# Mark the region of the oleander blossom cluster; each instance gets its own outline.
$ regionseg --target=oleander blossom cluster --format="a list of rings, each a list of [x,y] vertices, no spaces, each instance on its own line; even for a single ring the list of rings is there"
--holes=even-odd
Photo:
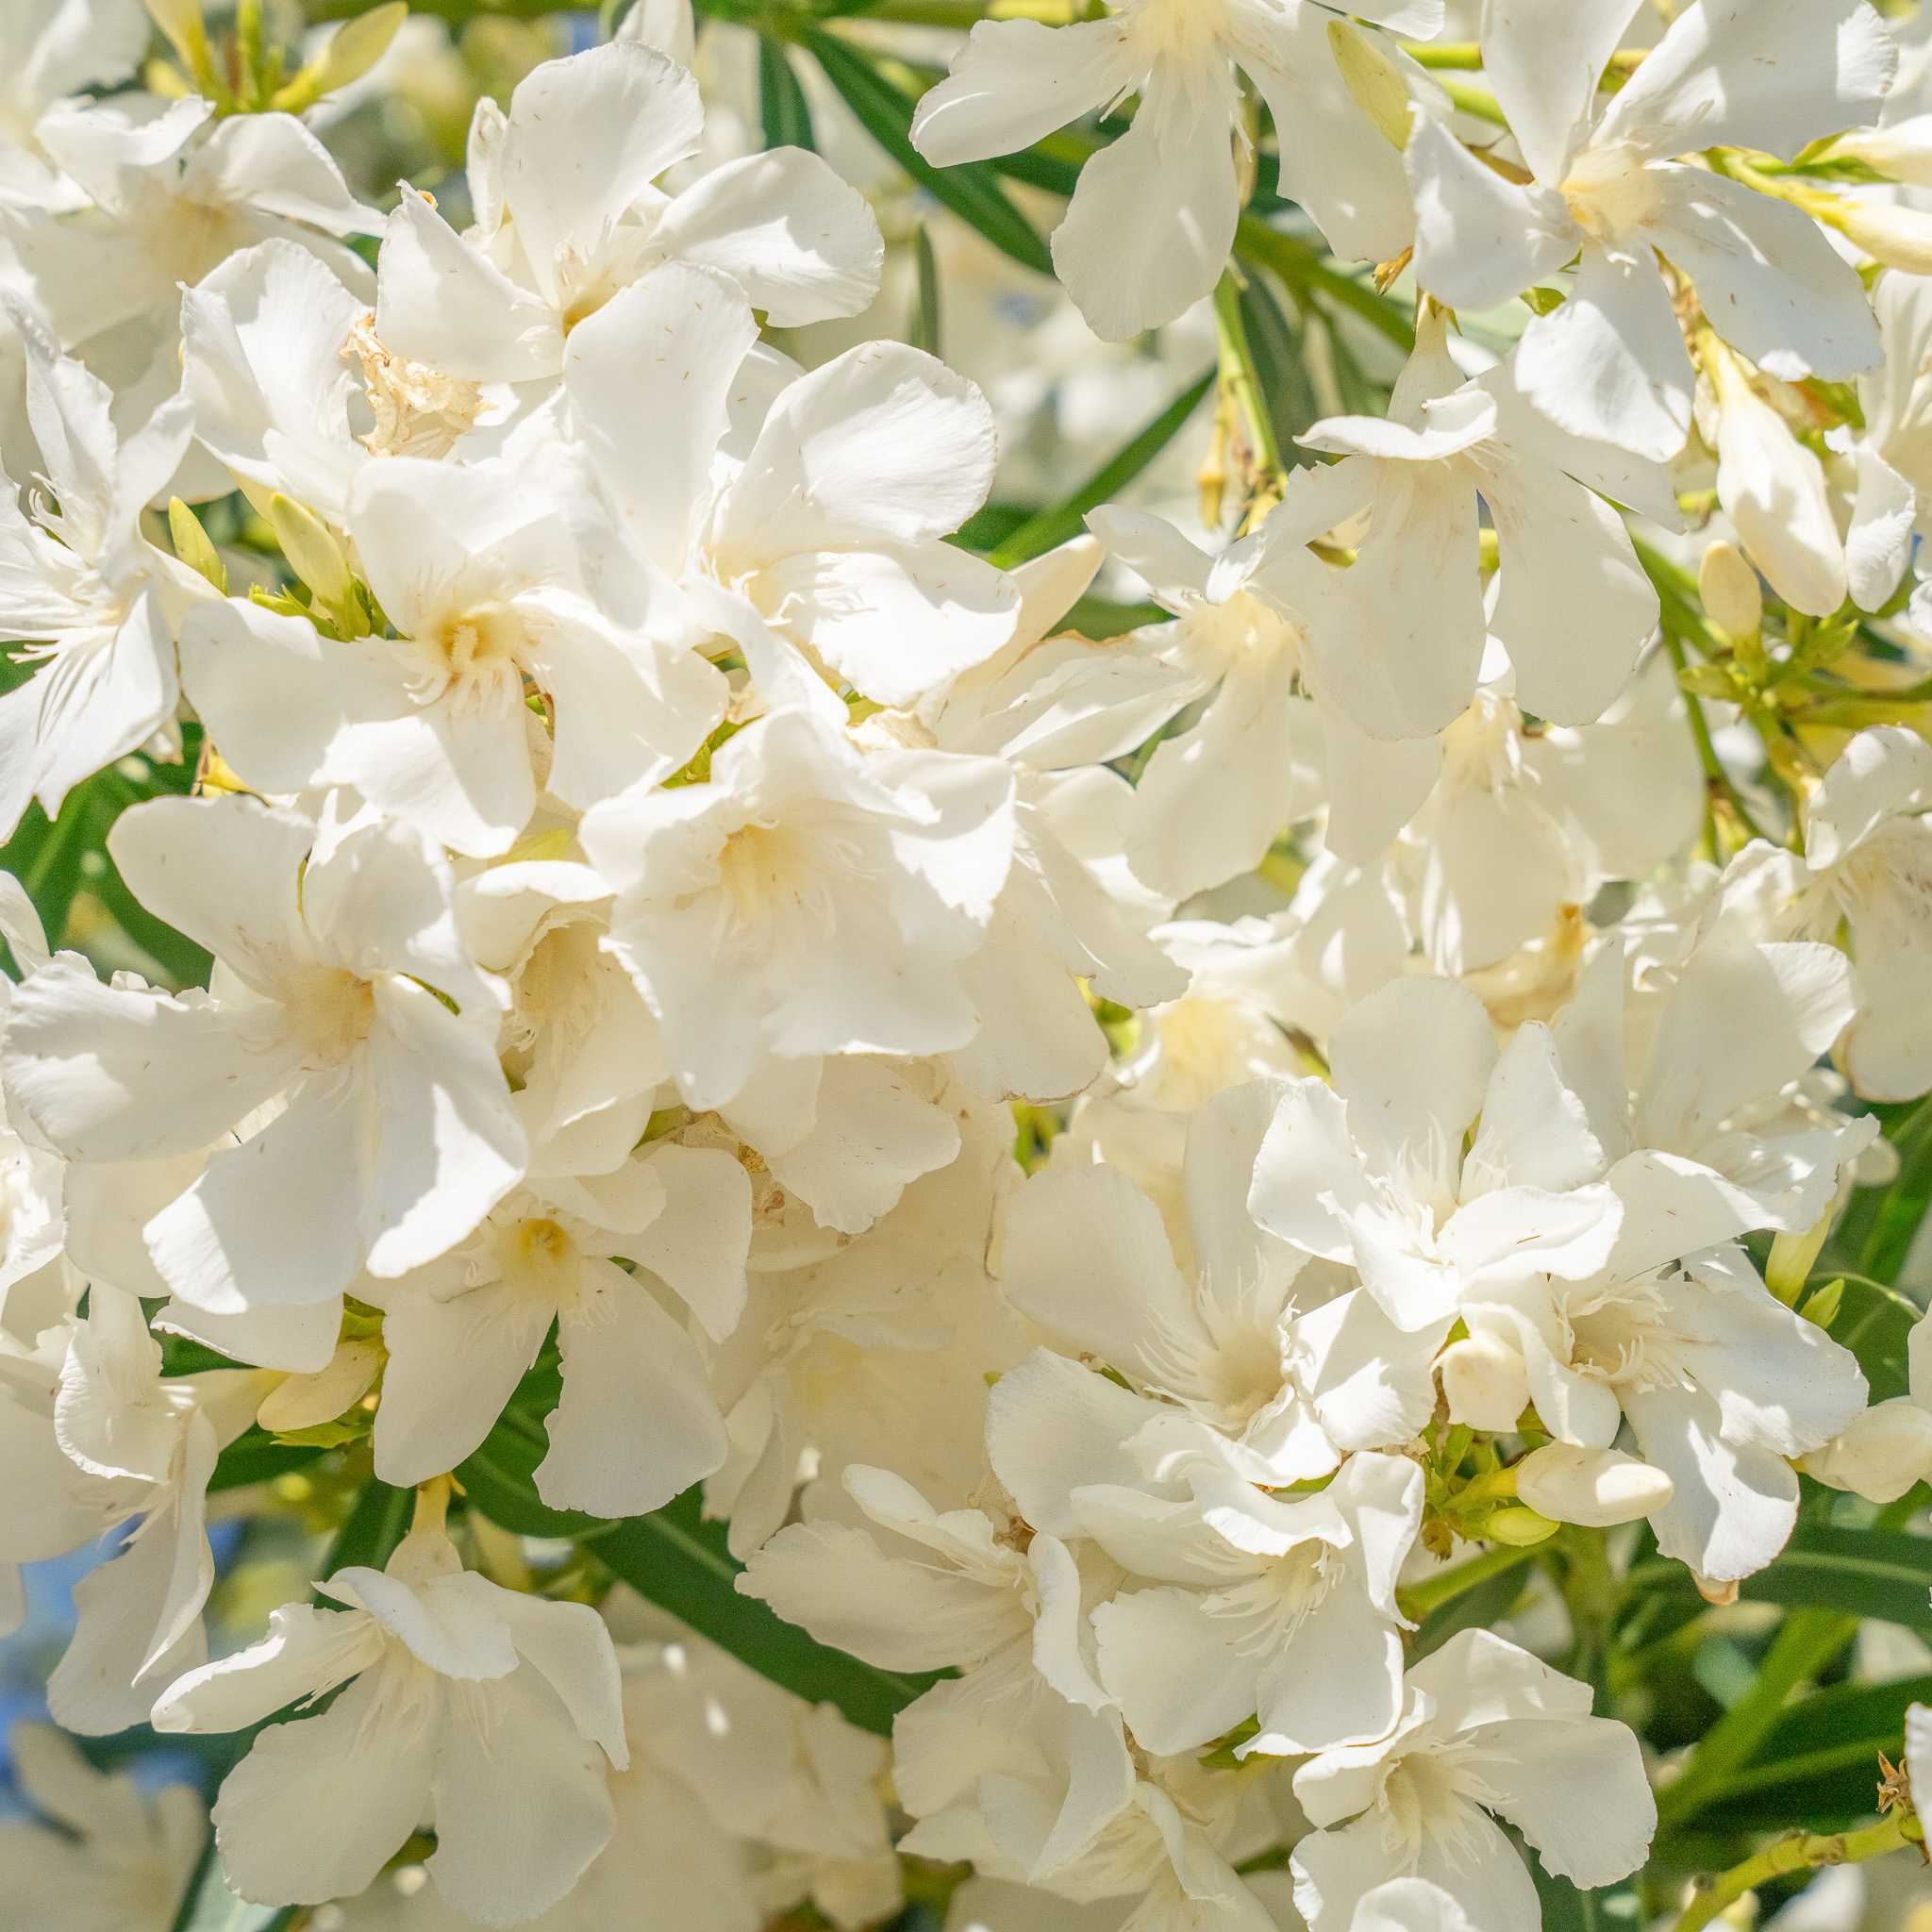
[[[803,1903],[847,1932],[896,1912],[910,1871],[971,1867],[954,1925],[1186,1932],[1537,1932],[1541,1872],[1588,1890],[1641,1867],[1658,1818],[1641,1745],[1581,1682],[1488,1627],[1418,1642],[1428,1583],[1453,1562],[1637,1524],[1716,1602],[1778,1558],[1810,1479],[1883,1504],[1932,1473],[1932,1329],[1915,1334],[1912,1391],[1878,1400],[1805,1277],[1839,1208],[1888,1156],[1870,1108],[1932,1090],[1932,746],[1887,697],[1925,675],[1915,540],[1932,522],[1932,243],[1889,181],[1931,179],[1893,30],[1864,0],[1696,0],[1641,36],[1638,0],[1484,0],[1485,122],[1407,49],[1444,29],[1441,0],[1123,0],[1102,18],[984,21],[921,102],[909,139],[938,169],[1006,156],[1106,109],[1051,258],[1097,336],[1162,327],[1224,283],[1266,108],[1280,188],[1341,263],[1382,264],[1415,321],[1386,411],[1311,419],[1213,541],[1124,503],[1019,566],[959,538],[992,494],[1001,435],[987,395],[867,312],[889,262],[873,206],[812,151],[716,152],[679,8],[640,5],[614,39],[538,65],[470,128],[467,224],[418,191],[365,206],[302,112],[140,91],[149,16],[127,0],[34,0],[0,25],[0,625],[20,673],[0,700],[0,836],[141,753],[182,780],[118,811],[106,853],[136,905],[212,958],[206,985],[167,985],[51,945],[24,881],[0,875],[0,1612],[21,1619],[20,1566],[106,1541],[49,1697],[63,1730],[233,1736],[213,1823],[226,1883],[248,1902],[342,1908],[351,1926],[650,1924],[748,1932]],[[250,1445],[306,1444],[409,1502],[373,1557],[319,1569],[243,1647],[209,1656],[210,1521]],[[872,1731],[605,1594],[598,1534],[685,1500],[724,1530],[741,1595],[905,1691]],[[20,1747],[27,1794],[68,1829],[47,1879],[164,1928],[194,1866],[200,1818],[95,1776],[52,1730]],[[537,1589],[484,1476],[513,1417],[529,1509],[585,1554],[560,1589]],[[1714,649],[1681,676],[1657,584],[1672,569]],[[1117,637],[1074,627],[1097,579],[1158,607]],[[238,492],[257,546],[217,549],[192,510]],[[799,329],[830,322],[858,344],[806,366]],[[1840,674],[1857,693],[1815,727],[1796,707]],[[407,1849],[427,1889],[368,1892]],[[1843,188],[1790,165],[1841,151]]]

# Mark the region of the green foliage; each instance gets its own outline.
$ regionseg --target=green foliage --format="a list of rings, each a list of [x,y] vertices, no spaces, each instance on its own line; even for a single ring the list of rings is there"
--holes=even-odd
[[[807,28],[798,39],[865,128],[913,179],[1016,262],[1043,275],[1052,275],[1052,261],[1044,241],[1001,189],[993,170],[978,163],[939,169],[926,162],[910,142],[909,131],[916,102],[850,43],[819,28]]]
[[[809,106],[787,51],[780,42],[767,36],[758,41],[758,65],[761,123],[765,148],[794,147],[815,151],[816,143]]]

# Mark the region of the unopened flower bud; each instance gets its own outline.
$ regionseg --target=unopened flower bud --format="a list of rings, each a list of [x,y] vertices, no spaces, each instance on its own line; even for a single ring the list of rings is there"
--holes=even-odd
[[[1514,1506],[1497,1510],[1483,1526],[1482,1535],[1511,1547],[1532,1547],[1544,1541],[1557,1533],[1559,1524],[1529,1507]]]
[[[341,613],[352,607],[354,579],[341,547],[328,529],[309,509],[279,491],[271,498],[267,517],[276,540],[297,577],[309,588],[319,605],[331,613]]]
[[[1831,221],[1855,244],[1877,261],[1910,274],[1932,275],[1932,216],[1923,211],[1889,203],[1846,200],[1839,203]]]
[[[1932,186],[1932,114],[1922,113],[1881,126],[1850,130],[1831,141],[1821,159],[1859,161],[1895,181]]]
[[[1519,1498],[1542,1515],[1588,1527],[1607,1527],[1652,1514],[1672,1501],[1674,1483],[1666,1473],[1635,1457],[1611,1449],[1591,1449],[1554,1441],[1534,1452],[1516,1466]]]
[[[341,1341],[328,1365],[314,1374],[291,1375],[276,1387],[260,1405],[257,1419],[262,1428],[275,1434],[314,1427],[342,1415],[368,1392],[383,1361],[383,1352],[375,1342],[367,1341]]]
[[[1878,1403],[1857,1417],[1836,1440],[1802,1457],[1798,1467],[1830,1488],[1852,1491],[1875,1504],[1888,1504],[1904,1495],[1918,1481],[1932,1475],[1932,1413],[1905,1396]]]
[[[1708,617],[1733,640],[1757,637],[1761,630],[1763,610],[1762,591],[1757,575],[1734,544],[1719,540],[1706,549],[1699,571],[1699,592]]]
[[[1407,87],[1389,56],[1373,39],[1345,19],[1331,19],[1327,30],[1331,50],[1341,77],[1355,102],[1382,135],[1398,150],[1406,149],[1409,140],[1413,105]]]
[[[1439,1361],[1443,1391],[1453,1423],[1492,1432],[1511,1431],[1530,1400],[1526,1367],[1521,1355],[1494,1335],[1480,1332],[1457,1342],[1444,1351]]]
[[[324,96],[345,88],[368,74],[388,51],[408,15],[407,0],[392,0],[345,23],[334,35],[321,54],[275,94],[273,106],[280,111],[298,113]]]
[[[171,541],[178,560],[206,579],[219,593],[225,595],[227,591],[227,575],[218,552],[192,508],[181,498],[174,497],[168,502],[167,514]]]

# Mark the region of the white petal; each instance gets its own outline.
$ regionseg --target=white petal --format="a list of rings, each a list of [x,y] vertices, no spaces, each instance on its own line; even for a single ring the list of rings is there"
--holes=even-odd
[[[1175,1268],[1159,1211],[1124,1174],[1111,1167],[1058,1168],[1034,1176],[1010,1202],[1005,1238],[1005,1280],[1008,1298],[1047,1330],[1134,1376],[1157,1374],[1170,1338],[1197,1338],[1201,1354],[1212,1349],[1187,1286]]]
[[[556,374],[563,353],[563,336],[556,317],[541,298],[513,282],[458,237],[424,196],[406,185],[384,233],[376,312],[378,336],[392,352],[473,382],[523,382]]]
[[[1641,649],[1656,632],[1658,594],[1639,563],[1623,520],[1612,508],[1571,478],[1540,470],[1521,472],[1519,488],[1486,487],[1484,493],[1497,531],[1502,563],[1500,594],[1490,626],[1508,651],[1522,707],[1553,723],[1585,724],[1599,719],[1628,682]]]
[[[1857,272],[1838,255],[1811,218],[1794,206],[1771,199],[1724,176],[1675,166],[1663,170],[1674,192],[1644,233],[1672,263],[1689,275],[1724,338],[1774,376],[1794,380],[1808,375],[1840,380],[1877,364],[1883,353],[1878,330]]]
[[[1486,0],[1482,20],[1484,65],[1524,158],[1538,180],[1555,187],[1564,180],[1576,147],[1595,114],[1599,82],[1641,0],[1614,0],[1579,8],[1564,0]]]
[[[793,384],[779,397],[721,512],[718,547],[747,561],[776,561],[794,552],[928,542],[951,534],[984,503],[991,479],[997,438],[990,407],[976,387],[917,349],[874,341],[848,352]]]
[[[296,1700],[318,1697],[374,1663],[380,1655],[381,1638],[369,1618],[357,1614],[291,1604],[270,1612],[268,1635],[251,1646],[179,1678],[157,1703],[152,1722],[162,1734],[227,1732],[245,1729]]]
[[[660,218],[656,243],[680,258],[731,276],[774,326],[790,328],[855,314],[866,308],[878,292],[884,258],[884,243],[870,205],[817,155],[780,148],[725,162],[681,193]]]
[[[886,1557],[871,1535],[833,1522],[790,1525],[751,1557],[738,1586],[741,1593],[768,1603],[789,1621],[801,1624],[819,1641],[886,1669],[918,1671],[976,1662],[1024,1626],[1026,1619],[1017,1597],[937,1567]]]
[[[1626,1396],[1625,1408],[1644,1457],[1673,1476],[1674,1499],[1651,1519],[1661,1553],[1686,1562],[1700,1574],[1722,1583],[1740,1579],[1769,1565],[1787,1541],[1796,1520],[1799,1480],[1788,1462],[1774,1452],[1757,1447],[1738,1447],[1724,1441],[1716,1398],[1696,1391],[1654,1389]]]
[[[875,703],[907,706],[1001,650],[1013,636],[1020,598],[1011,578],[983,560],[947,545],[932,544],[897,550],[802,552],[758,574],[759,596],[772,608],[784,609],[784,634],[817,654],[840,677]]]
[[[1487,1014],[1474,995],[1447,979],[1412,978],[1396,981],[1358,1005],[1331,1041],[1330,1060],[1336,1090],[1346,1098],[1349,1130],[1375,1171],[1391,1175],[1451,1176],[1458,1167],[1463,1135],[1479,1112],[1498,1055]]]
[[[912,141],[926,159],[941,167],[986,159],[1023,149],[1112,98],[1128,75],[1118,25],[1111,22],[1088,22],[1056,28],[1026,20],[980,22],[954,58],[950,76],[923,97],[912,125]]]
[[[228,1881],[242,1897],[265,1904],[320,1904],[364,1890],[421,1822],[427,1805],[437,1727],[377,1706],[381,1673],[369,1673],[321,1715],[267,1728],[225,1782],[213,1810],[219,1850]]]
[[[1522,392],[1549,418],[1573,435],[1613,443],[1655,461],[1669,461],[1683,447],[1690,425],[1693,381],[1691,366],[1669,297],[1655,265],[1650,259],[1614,260],[1593,245],[1585,245],[1577,276],[1567,300],[1550,314],[1533,318],[1523,334],[1514,367]]]
[[[696,1346],[641,1283],[608,1262],[585,1259],[582,1306],[558,1322],[563,1363],[563,1395],[547,1424],[550,1450],[535,1474],[538,1491],[547,1504],[611,1517],[646,1514],[723,1467],[728,1447],[724,1424]]]
[[[633,42],[614,42],[571,58],[542,62],[517,83],[502,151],[502,191],[508,212],[541,283],[554,274],[553,262],[566,249],[586,264],[599,258],[621,217],[642,198],[657,175],[696,150],[704,116],[695,76],[664,56]]]
[[[564,385],[573,406],[573,421],[638,553],[667,572],[681,573],[696,517],[708,496],[711,471],[728,422],[732,386],[758,334],[750,305],[741,291],[722,277],[681,264],[668,264],[641,277],[572,332],[563,362]]]
[[[1789,160],[1811,140],[1874,122],[1899,62],[1896,45],[1874,8],[1860,0],[1708,0],[1681,16],[1614,99],[1599,131],[1598,141],[1627,140],[1660,157],[1725,143],[1763,150]]]
[[[192,1004],[157,992],[102,986],[79,957],[61,955],[20,986],[11,997],[3,1064],[8,1104],[18,1123],[72,1158],[93,1160],[141,1159],[202,1147],[274,1093],[289,1074],[289,1058],[264,1046],[232,1016],[204,1003]]]
[[[490,1283],[445,1299],[407,1278],[388,1293],[383,1336],[389,1357],[374,1438],[376,1472],[383,1481],[410,1487],[451,1470],[480,1445],[541,1347],[555,1311],[534,1297],[521,1296],[501,1283]]]
[[[1808,863],[1821,867],[1836,864],[1863,841],[1888,816],[1923,810],[1932,803],[1932,748],[1915,733],[1901,726],[1884,726],[1864,730],[1852,739],[1826,773],[1808,801],[1806,816],[1806,853]]]
[[[552,1688],[529,1666],[509,1678],[479,1688],[473,1700],[456,1707],[436,1760],[432,1803],[439,1847],[425,1867],[443,1898],[468,1918],[491,1925],[520,1924],[546,1910],[569,1893],[611,1839],[615,1814],[597,1747],[581,1740]],[[500,1747],[505,1736],[519,1740],[514,1754]]]
[[[434,1257],[461,1239],[522,1175],[527,1156],[525,1140],[490,1039],[448,1012],[433,994],[397,976],[377,987],[378,1024],[369,1047],[369,1072],[379,1114],[379,1141],[364,1199],[363,1219],[371,1273],[392,1278]]]
[[[1418,113],[1405,158],[1416,203],[1416,272],[1418,282],[1448,306],[1476,311],[1495,308],[1561,267],[1576,250],[1577,230],[1560,196],[1534,184],[1517,185],[1495,173],[1433,117]]]
[[[1232,147],[1236,103],[1231,76],[1204,73],[1198,87],[1188,88],[1158,68],[1146,86],[1130,130],[1085,163],[1065,220],[1052,240],[1055,269],[1092,329],[1105,341],[1121,341],[1171,322],[1211,291],[1227,260],[1240,210]]]
[[[1131,1485],[1142,1474],[1128,1443],[1161,1409],[1079,1363],[1041,1349],[999,1378],[989,1398],[987,1433],[990,1462],[1030,1523],[1049,1534],[1068,1538],[1086,1533],[1073,1492],[1102,1484]]]

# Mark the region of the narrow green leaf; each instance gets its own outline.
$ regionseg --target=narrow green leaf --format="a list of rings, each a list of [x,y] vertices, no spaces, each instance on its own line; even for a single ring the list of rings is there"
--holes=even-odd
[[[172,1925],[171,1932],[284,1932],[293,1924],[301,1907],[255,1906],[239,1898],[229,1887],[215,1853],[211,1833]]]
[[[1820,1609],[1892,1623],[1920,1631],[1932,1631],[1932,1541],[1897,1530],[1800,1524],[1783,1553],[1766,1569],[1742,1582],[1741,1598],[1795,1609]],[[1660,1557],[1635,1564],[1628,1576],[1632,1589],[1676,1588],[1684,1576],[1681,1566]]]
[[[909,135],[915,103],[849,43],[819,28],[807,28],[799,40],[869,133],[914,180],[1015,261],[1045,276],[1054,274],[1051,257],[1043,240],[1000,188],[995,174],[982,162],[935,169],[912,145]]]
[[[703,1522],[699,1492],[694,1489],[653,1515],[624,1521],[597,1539],[593,1552],[619,1578],[772,1681],[814,1703],[830,1701],[850,1722],[876,1735],[890,1735],[893,1717],[937,1679],[932,1676],[908,1676],[889,1673],[815,1642],[804,1631],[779,1618],[763,1603],[738,1593],[735,1585],[741,1567],[727,1552],[723,1524]]]
[[[372,1477],[316,1573],[318,1581],[325,1581],[345,1567],[382,1568],[408,1530],[415,1497],[410,1490],[395,1488]]]
[[[1835,1271],[1829,1278],[1843,1280],[1839,1311],[1832,1326],[1832,1338],[1853,1353],[1866,1376],[1873,1403],[1907,1393],[1908,1384],[1907,1346],[1910,1332],[1922,1313],[1915,1302],[1876,1281],[1855,1276],[1839,1276]]]
[[[1796,1819],[1834,1825],[1872,1812],[1880,1753],[1895,1762],[1902,1751],[1906,1712],[1912,1704],[1932,1703],[1932,1675],[1876,1685],[1841,1685],[1820,1691],[1788,1707],[1766,1734],[1751,1761],[1729,1775],[1723,1790],[1695,1815],[1699,1827],[1784,1825]]]
[[[1848,1269],[1885,1284],[1895,1284],[1919,1229],[1932,1205],[1932,1098],[1908,1107],[1876,1108],[1887,1137],[1899,1156],[1900,1171],[1896,1178],[1886,1187],[1857,1189],[1830,1241],[1819,1268]]]
[[[1281,454],[1286,463],[1305,465],[1314,460],[1312,454],[1299,448],[1296,441],[1320,418],[1322,410],[1307,368],[1301,329],[1285,313],[1267,282],[1257,274],[1250,275],[1239,294],[1240,313],[1260,389]]]
[[[1526,1563],[1490,1576],[1424,1617],[1408,1648],[1408,1661],[1412,1664],[1436,1652],[1453,1637],[1469,1628],[1490,1628],[1509,1614],[1534,1573]]]
[[[942,355],[941,306],[937,261],[927,226],[923,222],[916,232],[915,252],[917,274],[917,295],[910,338],[911,345],[936,358]]]
[[[1000,541],[989,559],[1001,568],[1012,568],[1042,555],[1081,532],[1088,512],[1111,501],[1165,450],[1207,397],[1216,379],[1212,368],[1189,386],[1063,502],[1034,516]]]
[[[533,1474],[549,1451],[545,1420],[561,1397],[561,1376],[556,1365],[547,1363],[527,1374],[483,1444],[454,1472],[470,1506],[514,1534],[579,1541],[608,1529],[608,1521],[586,1513],[554,1508],[541,1501]]]
[[[794,147],[815,152],[815,137],[808,102],[782,43],[769,35],[758,36],[759,99],[765,148]]]
[[[326,1451],[318,1444],[283,1444],[255,1424],[251,1426],[222,1451],[209,1483],[210,1493],[253,1486],[298,1470],[317,1460]],[[195,1373],[183,1370],[169,1373]]]

